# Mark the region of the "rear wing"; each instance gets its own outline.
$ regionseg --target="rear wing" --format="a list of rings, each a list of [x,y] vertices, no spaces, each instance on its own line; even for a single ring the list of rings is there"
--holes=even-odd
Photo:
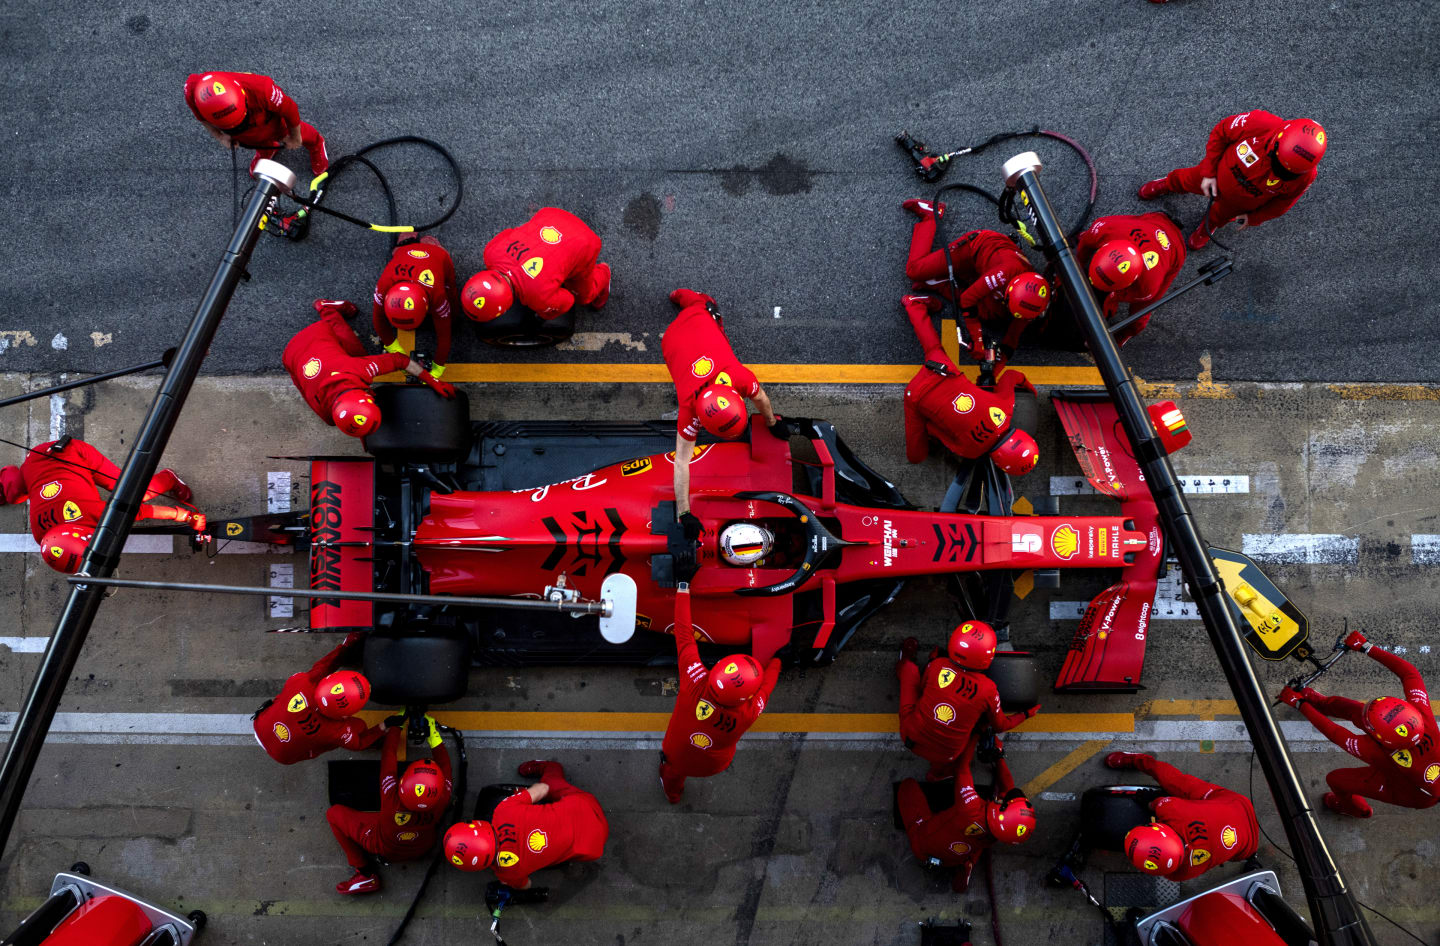
[[[375,519],[375,466],[372,458],[319,458],[311,461],[309,526],[310,552],[310,589],[321,591],[374,591],[370,546]],[[312,601],[309,613],[310,630],[315,631],[345,631],[372,628],[374,621],[374,606],[371,602],[317,598]]]

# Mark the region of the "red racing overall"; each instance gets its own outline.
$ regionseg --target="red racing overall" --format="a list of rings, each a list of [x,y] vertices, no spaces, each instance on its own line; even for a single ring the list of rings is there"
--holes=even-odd
[[[995,684],[985,675],[960,668],[945,657],[934,657],[922,672],[912,660],[904,659],[897,664],[897,676],[900,682],[899,725],[900,733],[909,749],[932,764],[926,779],[935,780],[955,774],[979,724],[985,721],[997,734],[1010,730],[1028,718],[1025,713],[1005,715]]]
[[[735,355],[718,317],[711,310],[715,303],[711,296],[683,289],[672,292],[672,300],[683,307],[664,332],[662,338],[662,355],[675,386],[679,410],[676,430],[688,441],[696,440],[701,428],[694,409],[695,395],[712,383],[727,385],[746,398],[753,398],[760,392],[760,386],[756,377]]]
[[[1154,778],[1167,795],[1153,801],[1150,806],[1157,818],[1177,833],[1185,843],[1185,854],[1177,870],[1164,876],[1173,881],[1188,880],[1231,860],[1244,860],[1254,854],[1259,841],[1259,830],[1252,802],[1243,795],[1187,774],[1147,754],[1131,756],[1130,766]]]
[[[358,337],[334,306],[318,305],[320,319],[298,332],[285,347],[282,359],[283,365],[313,411],[327,423],[333,426],[332,410],[335,399],[344,392],[357,389],[368,390],[370,382],[379,375],[405,369],[410,361],[410,355],[402,353],[367,355]]]
[[[100,497],[99,488],[113,490],[121,470],[98,450],[84,441],[72,438],[64,448],[50,452],[56,441],[43,442],[33,449],[20,467],[6,467],[0,474],[5,503],[16,503],[28,497],[31,533],[38,543],[51,528],[63,525],[95,526],[99,523],[107,502]],[[147,501],[161,494],[168,494],[183,503],[192,499],[191,491],[172,470],[162,469],[150,480],[135,519],[181,521],[189,511],[176,507],[153,505]]]
[[[201,82],[222,82],[240,87],[245,93],[247,109],[246,118],[240,127],[224,130],[239,146],[255,149],[256,155],[251,164],[252,173],[256,161],[274,157],[282,147],[284,140],[297,126],[300,130],[301,142],[309,154],[312,174],[317,176],[326,171],[329,165],[324,139],[313,126],[300,120],[297,105],[270,77],[252,73],[209,72],[188,75],[185,86],[185,100],[197,120],[205,121],[195,106],[195,91]]]
[[[595,795],[576,788],[565,780],[563,768],[558,762],[545,762],[540,779],[550,790],[540,802],[533,802],[528,790],[521,790],[500,802],[491,819],[497,842],[493,871],[500,882],[518,889],[526,887],[533,872],[566,861],[593,861],[602,857],[609,834],[608,822]]]
[[[1143,268],[1137,280],[1128,287],[1105,295],[1104,309],[1107,316],[1114,316],[1121,302],[1128,303],[1135,310],[1161,298],[1169,288],[1183,267],[1186,257],[1185,238],[1175,223],[1165,213],[1153,212],[1141,215],[1114,215],[1097,218],[1080,237],[1076,249],[1076,261],[1082,269],[1087,269],[1097,248],[1104,243],[1113,240],[1124,240],[1133,244],[1140,252]],[[1145,328],[1151,316],[1147,315],[1129,325],[1116,336],[1117,342],[1122,344]]]
[[[949,250],[957,281],[964,288],[958,301],[971,341],[971,351],[977,358],[983,356],[982,323],[1004,327],[1004,337],[1001,343],[1013,351],[1030,320],[1015,318],[1006,306],[1005,289],[1015,276],[1036,271],[1011,238],[995,231],[973,229],[950,243]],[[943,251],[932,249],[936,231],[934,213],[921,216],[913,228],[906,270],[915,291],[936,293],[954,302]]]
[[[909,463],[920,463],[929,455],[929,438],[933,437],[958,456],[972,460],[984,456],[1006,436],[1011,428],[1015,388],[1022,386],[1033,393],[1034,389],[1021,372],[1010,370],[1001,374],[993,391],[982,388],[963,375],[946,353],[932,324],[925,297],[907,296],[905,302],[907,316],[925,352],[925,361],[942,364],[951,374],[943,374],[923,366],[906,387],[904,402],[906,453]]]
[[[523,225],[501,231],[484,247],[483,258],[486,270],[502,272],[510,281],[516,300],[543,318],[552,318],[568,311],[576,304],[588,305],[600,298],[609,285],[606,267],[596,265],[602,246],[600,238],[577,216],[561,209],[546,206]]]
[[[1419,712],[1424,729],[1420,742],[1412,749],[1387,750],[1369,734],[1358,734],[1332,721],[1329,717],[1345,719],[1360,727],[1364,704],[1340,697],[1324,697],[1311,691],[1300,705],[1301,712],[1330,740],[1367,765],[1363,767],[1332,770],[1326,777],[1327,783],[1338,797],[1341,810],[1357,817],[1369,817],[1372,811],[1357,795],[1408,808],[1422,809],[1434,806],[1440,799],[1440,734],[1423,679],[1413,664],[1373,644],[1367,652],[1371,657],[1399,677],[1408,703]]]
[[[454,266],[450,255],[435,238],[428,236],[398,245],[379,278],[373,297],[372,315],[373,327],[383,347],[388,347],[397,341],[397,330],[384,315],[384,296],[396,282],[413,282],[426,288],[427,312],[433,323],[436,336],[436,346],[433,359],[436,365],[447,366],[452,334],[452,316],[451,299],[458,299]]]
[[[340,747],[356,751],[368,749],[385,733],[380,727],[367,727],[364,721],[356,717],[333,719],[318,712],[315,706],[315,687],[344,660],[352,656],[364,641],[361,632],[354,632],[346,637],[342,644],[321,658],[307,671],[292,675],[278,695],[259,710],[253,718],[253,729],[258,742],[271,758],[285,766],[310,759]]]
[[[400,803],[397,753],[405,732],[405,726],[398,726],[385,731],[381,762],[381,811],[364,812],[342,805],[333,805],[327,810],[326,819],[349,864],[358,871],[370,870],[368,854],[377,854],[393,861],[415,860],[426,855],[435,843],[438,825],[445,814],[444,809],[419,812],[409,810]],[[432,758],[443,774],[447,794],[451,789],[452,777],[451,762],[446,748],[443,744],[432,750]]]
[[[971,739],[957,763],[954,805],[933,813],[920,784],[913,778],[902,781],[897,790],[897,805],[912,852],[919,861],[926,862],[933,858],[942,866],[959,868],[952,877],[952,888],[959,893],[966,890],[974,866],[985,849],[997,842],[987,827],[986,814],[987,802],[976,793],[971,767],[978,740]],[[1016,787],[1007,763],[1001,758],[996,765],[997,775],[994,791],[996,798],[1003,798]]]

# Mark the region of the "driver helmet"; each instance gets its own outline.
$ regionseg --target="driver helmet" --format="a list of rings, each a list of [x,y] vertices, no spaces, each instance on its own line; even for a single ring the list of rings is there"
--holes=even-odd
[[[726,562],[733,566],[748,567],[760,564],[772,551],[774,544],[774,535],[769,529],[752,522],[737,522],[727,525],[721,532],[719,538],[720,552]]]
[[[1361,718],[1361,727],[1387,749],[1398,750],[1415,746],[1420,740],[1424,731],[1421,716],[1411,704],[1401,699],[1386,696],[1373,699],[1366,703]]]

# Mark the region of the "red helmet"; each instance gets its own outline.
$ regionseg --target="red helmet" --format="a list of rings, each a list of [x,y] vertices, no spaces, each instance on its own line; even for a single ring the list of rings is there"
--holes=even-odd
[[[1100,245],[1094,253],[1089,266],[1089,280],[1095,288],[1108,292],[1123,289],[1133,284],[1142,272],[1143,264],[1138,248],[1128,240],[1110,240]]]
[[[416,328],[424,321],[428,308],[428,297],[425,287],[417,283],[409,282],[397,282],[388,289],[384,297],[384,315],[395,329],[412,330]]]
[[[243,88],[229,80],[210,75],[199,81],[194,93],[195,105],[204,122],[221,130],[233,129],[243,123],[247,114],[247,100]]]
[[[727,707],[737,706],[754,696],[761,687],[764,674],[759,662],[751,655],[737,654],[723,659],[712,668],[708,676],[708,689],[715,702]]]
[[[492,862],[495,856],[496,842],[493,826],[484,820],[453,824],[446,832],[443,841],[444,853],[449,862],[461,871],[476,872],[486,869]]]
[[[1015,427],[991,452],[990,456],[996,465],[1007,474],[1018,476],[1026,474],[1035,467],[1039,460],[1038,446],[1033,438],[1027,432]]]
[[[1388,749],[1397,750],[1412,747],[1419,742],[1423,734],[1422,718],[1415,708],[1406,701],[1392,697],[1379,697],[1366,702],[1361,718],[1362,728]]]
[[[450,799],[450,790],[446,784],[443,773],[436,763],[428,759],[420,759],[409,764],[400,782],[400,801],[410,811],[422,811],[443,809]]]
[[[355,437],[363,437],[377,429],[381,422],[381,414],[368,389],[358,388],[345,391],[338,395],[332,406],[332,419],[336,427],[346,434]]]
[[[1044,278],[1033,272],[1019,274],[1006,285],[1005,298],[1007,308],[1014,317],[1020,319],[1034,319],[1043,314],[1048,306],[1050,287]]]
[[[60,525],[49,530],[41,540],[42,557],[49,566],[64,574],[75,574],[80,567],[88,545],[94,534],[94,530],[91,526],[77,525]]]
[[[1295,174],[1307,174],[1317,166],[1326,151],[1326,133],[1320,124],[1309,119],[1296,119],[1285,122],[1276,140],[1274,153],[1277,161],[1287,170]]]
[[[732,387],[719,384],[709,384],[695,396],[695,412],[702,426],[712,435],[728,440],[737,438],[744,432],[747,412],[742,398]]]
[[[487,270],[477,273],[468,280],[462,291],[462,310],[470,318],[479,322],[488,322],[504,314],[514,302],[514,291],[509,281],[502,273]]]
[[[953,630],[948,642],[947,649],[950,660],[962,668],[977,671],[983,671],[989,667],[993,660],[997,647],[997,636],[993,628],[987,623],[976,620],[961,623]]]
[[[1152,874],[1168,875],[1180,867],[1184,857],[1184,843],[1178,834],[1166,824],[1153,821],[1131,829],[1124,839],[1123,848],[1129,860],[1135,867]]]
[[[993,837],[999,842],[1009,844],[1017,844],[1029,839],[1033,833],[1036,823],[1036,813],[1028,799],[1023,796],[1017,796],[1007,801],[999,802],[989,802],[986,807],[986,826]]]
[[[356,671],[344,670],[326,675],[316,687],[315,695],[318,712],[334,720],[351,716],[363,709],[370,696],[370,686],[366,677]]]

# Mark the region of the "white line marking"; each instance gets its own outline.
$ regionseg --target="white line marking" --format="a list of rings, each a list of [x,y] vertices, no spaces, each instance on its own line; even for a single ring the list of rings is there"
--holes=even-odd
[[[286,513],[291,511],[291,473],[287,471],[272,471],[267,473],[267,512],[272,513]]]
[[[50,437],[52,441],[61,439],[65,435],[67,424],[65,410],[66,402],[63,394],[52,394],[49,399],[50,411]]]
[[[1150,616],[1151,620],[1200,620],[1196,605],[1185,597],[1183,581],[1174,567],[1157,584],[1157,591]],[[1050,606],[1050,621],[1078,620],[1083,617],[1089,602],[1077,601],[1051,601]]]
[[[108,344],[112,343],[113,339],[112,333],[91,332],[89,336],[92,341],[94,347],[98,348]]]
[[[171,554],[173,550],[173,537],[169,535],[142,535],[129,536],[123,549],[124,553],[159,554]],[[11,534],[0,533],[0,553],[39,553],[40,549],[37,542],[27,533]]]
[[[63,333],[58,333],[52,338],[51,345],[52,349],[59,351],[63,351],[68,349],[68,340]]]
[[[1038,799],[1044,801],[1050,801],[1071,802],[1075,801],[1078,797],[1077,793],[1063,792],[1047,792],[1039,792]]]
[[[781,318],[781,312],[782,310],[780,306],[775,306],[773,310],[773,318],[777,319]]]
[[[1249,475],[1227,474],[1210,474],[1206,475],[1180,475],[1183,493],[1198,495],[1219,494],[1248,494],[1250,490],[1250,479]],[[1084,477],[1074,476],[1067,477],[1051,476],[1049,489],[1050,495],[1094,495],[1098,492]]]
[[[1416,565],[1433,565],[1440,564],[1440,535],[1430,534],[1413,534],[1411,538],[1412,563]]]
[[[249,554],[264,555],[269,554],[284,555],[292,553],[293,549],[286,546],[274,545],[267,543],[220,539],[217,548],[217,554]]]
[[[1358,539],[1338,534],[1243,534],[1242,553],[1262,563],[1341,564],[1355,564],[1358,558]]]
[[[269,587],[294,589],[294,563],[275,563],[269,567]],[[268,598],[269,614],[270,618],[294,618],[294,597],[273,596]]]
[[[50,638],[46,637],[0,637],[0,646],[7,647],[14,653],[43,653],[48,645]]]

